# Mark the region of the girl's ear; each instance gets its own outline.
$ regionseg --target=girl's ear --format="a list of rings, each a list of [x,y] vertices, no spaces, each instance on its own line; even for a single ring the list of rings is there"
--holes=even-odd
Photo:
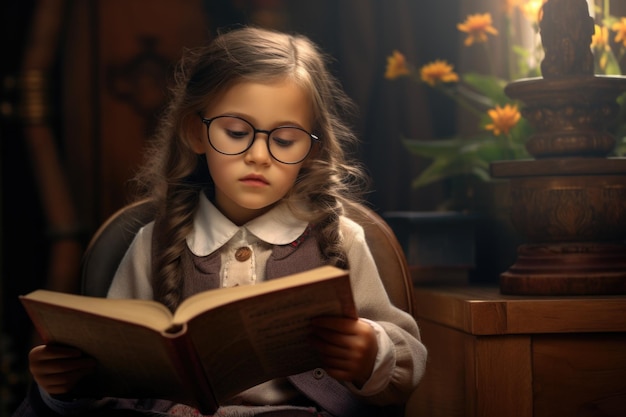
[[[198,117],[197,123],[193,123],[194,118],[190,118],[192,119],[187,121],[185,131],[185,140],[192,151],[198,154],[206,154],[206,145],[208,140],[206,136],[206,128],[204,124],[200,122]]]

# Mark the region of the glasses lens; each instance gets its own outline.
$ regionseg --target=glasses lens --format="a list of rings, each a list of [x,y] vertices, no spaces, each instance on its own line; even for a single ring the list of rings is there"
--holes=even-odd
[[[208,137],[211,144],[217,151],[226,154],[233,155],[241,153],[247,149],[254,136],[254,128],[245,120],[229,116],[224,116],[213,119],[209,126],[208,133]]]
[[[303,160],[308,154],[312,145],[310,135],[305,131],[295,127],[283,127],[273,131],[268,142],[270,152],[274,158],[283,163],[297,163]]]
[[[211,145],[218,152],[229,155],[236,155],[245,152],[251,145],[255,137],[255,129],[250,123],[243,119],[231,116],[219,116],[210,121],[208,131],[208,138]],[[273,158],[281,162],[289,164],[299,163],[306,158],[312,146],[312,139],[310,134],[302,129],[295,127],[282,127],[272,130],[267,142],[269,151]]]

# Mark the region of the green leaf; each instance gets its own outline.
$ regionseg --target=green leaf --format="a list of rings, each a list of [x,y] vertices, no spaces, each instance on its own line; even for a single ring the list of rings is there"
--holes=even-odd
[[[433,159],[431,163],[412,183],[413,187],[418,188],[434,182],[457,176],[468,175],[472,175],[484,180],[489,180],[489,161],[485,160],[482,154],[484,145],[476,139],[473,140],[463,139],[461,140],[444,140],[445,146],[439,147],[435,145],[434,141],[430,141],[427,147],[418,146],[421,156],[425,153],[432,154],[431,150],[437,149],[438,154]],[[455,143],[462,146],[450,147]],[[427,152],[420,152],[427,148]]]
[[[463,155],[459,154],[454,158],[436,158],[412,183],[412,187],[417,188],[422,187],[429,184],[449,178],[457,176],[470,175],[475,175],[482,179],[489,177],[488,168],[484,167],[483,161],[470,157],[470,155]]]
[[[613,152],[613,155],[620,157],[626,157],[626,136],[617,139],[617,141],[616,146]]]
[[[607,75],[621,75],[621,70],[619,62],[613,52],[610,48],[607,48],[600,52],[596,52],[597,56],[595,60],[595,69],[596,73]],[[604,61],[604,68],[600,63]]]
[[[493,139],[487,140],[478,146],[477,146],[475,150],[476,156],[485,161],[490,162],[498,160],[509,159],[511,155],[510,155],[509,149],[505,146]]]
[[[512,50],[514,54],[517,58],[517,67],[513,74],[511,74],[513,80],[515,80],[532,76],[532,70],[529,64],[531,53],[527,48],[519,45],[513,45]]]
[[[620,20],[617,16],[609,15],[610,16],[606,16],[606,18],[602,20],[602,25],[608,28],[611,28],[615,22],[616,23],[620,21]]]
[[[468,139],[464,138],[451,138],[449,139],[431,139],[425,140],[407,139],[403,139],[403,144],[410,152],[423,157],[431,158],[446,157],[458,153],[459,149],[467,143]]]
[[[462,81],[473,89],[478,93],[488,98],[493,103],[501,105],[512,101],[504,94],[504,88],[508,82],[506,81],[494,76],[475,73],[467,73],[462,75]],[[492,105],[488,107],[493,107],[493,104]]]
[[[487,132],[483,134],[465,138],[434,139],[426,140],[404,139],[403,143],[409,151],[416,155],[433,160],[428,166],[412,183],[413,187],[418,188],[439,181],[457,176],[470,175],[486,181],[491,179],[489,172],[489,164],[495,161],[516,159],[528,157],[522,140],[509,142],[509,138],[502,136],[496,137]]]
[[[529,137],[533,134],[534,130],[526,118],[522,117],[517,124],[517,125],[512,128],[511,133],[516,143],[524,144]]]

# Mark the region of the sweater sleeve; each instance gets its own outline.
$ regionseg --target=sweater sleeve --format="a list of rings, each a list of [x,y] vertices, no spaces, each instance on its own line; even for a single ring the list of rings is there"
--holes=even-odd
[[[107,298],[116,298],[153,299],[153,289],[150,281],[151,267],[151,251],[152,237],[154,221],[141,228],[138,232],[133,240],[119,265],[108,292]]]
[[[384,331],[391,342],[391,353],[395,358],[395,363],[391,368],[386,382],[377,393],[368,393],[367,398],[370,402],[383,405],[401,402],[405,402],[416,387],[424,372],[427,355],[426,347],[421,343],[419,330],[416,322],[412,316],[392,305],[385,290],[372,255],[366,241],[363,229],[358,225],[349,219],[343,217],[341,227],[350,268],[353,290],[359,316],[377,323]]]

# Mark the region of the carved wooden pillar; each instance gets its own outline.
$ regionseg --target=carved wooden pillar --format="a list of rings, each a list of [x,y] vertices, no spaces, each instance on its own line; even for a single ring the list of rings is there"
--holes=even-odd
[[[24,124],[24,136],[27,142],[51,240],[49,258],[50,262],[45,286],[56,291],[75,292],[78,288],[79,267],[83,249],[79,232],[81,231],[62,159],[57,149],[54,130],[49,120],[52,105],[48,98],[50,76],[58,48],[58,41],[64,24],[66,0],[36,1],[31,31],[26,45],[22,64],[21,83],[21,99],[20,114]]]
[[[505,91],[511,97],[524,103],[523,114],[535,128],[535,134],[528,138],[526,148],[536,160],[500,162],[492,164],[492,177],[510,179],[513,204],[511,221],[529,242],[519,247],[516,262],[501,275],[500,285],[502,293],[546,295],[553,294],[611,294],[626,293],[626,158],[607,158],[615,145],[615,139],[607,129],[618,113],[617,97],[626,90],[626,77],[597,76],[593,74],[593,59],[590,48],[594,20],[588,15],[586,0],[549,0],[544,6],[541,28],[542,41],[546,54],[542,66],[543,78],[521,80],[508,85]]]

